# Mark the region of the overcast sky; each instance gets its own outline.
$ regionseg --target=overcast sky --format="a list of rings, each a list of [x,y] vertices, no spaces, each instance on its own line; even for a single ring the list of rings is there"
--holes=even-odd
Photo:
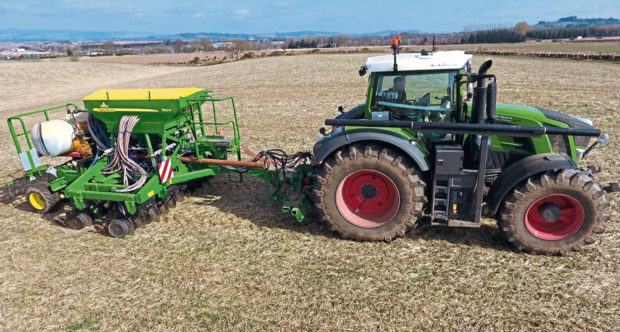
[[[414,29],[426,32],[461,32],[465,26],[492,23],[513,24],[523,20],[533,25],[541,20],[552,21],[565,16],[616,18],[620,17],[620,0],[573,1],[569,0],[535,0],[503,1],[496,0],[462,1],[429,0],[421,1],[399,1],[379,0],[375,1],[327,0],[298,1],[288,0],[241,1],[193,0],[186,1],[162,0],[115,0],[93,1],[67,0],[0,0],[0,29],[34,29],[143,32],[162,33],[201,32],[251,33],[288,32],[306,30],[351,33]]]

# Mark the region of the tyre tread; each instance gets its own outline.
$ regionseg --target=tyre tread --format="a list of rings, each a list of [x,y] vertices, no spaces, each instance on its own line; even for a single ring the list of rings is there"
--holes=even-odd
[[[425,184],[420,175],[419,171],[409,159],[405,159],[397,152],[388,147],[372,144],[355,144],[336,152],[324,162],[322,166],[318,168],[313,195],[319,215],[323,219],[342,237],[359,241],[384,241],[389,242],[395,238],[404,236],[408,231],[416,226],[418,220],[422,213],[424,204],[427,200],[425,194]],[[326,206],[325,199],[334,199],[328,196],[328,187],[337,185],[332,178],[335,168],[344,167],[355,161],[361,156],[366,161],[386,163],[399,170],[403,177],[408,183],[408,188],[412,191],[413,203],[404,220],[400,220],[395,227],[387,228],[369,236],[349,231],[340,224],[340,216],[333,215]]]
[[[512,245],[519,250],[524,250],[531,253],[549,255],[565,255],[570,251],[580,252],[584,246],[595,242],[593,235],[604,232],[603,222],[609,220],[609,204],[606,200],[606,196],[600,185],[589,172],[575,169],[564,169],[555,173],[547,173],[530,178],[523,184],[515,188],[508,196],[502,205],[498,222],[498,227]],[[571,243],[564,243],[555,248],[540,246],[527,240],[517,229],[516,224],[524,222],[520,218],[517,210],[530,195],[534,195],[537,190],[552,187],[560,190],[564,188],[573,190],[577,189],[587,194],[597,208],[597,215],[593,226],[588,232]]]

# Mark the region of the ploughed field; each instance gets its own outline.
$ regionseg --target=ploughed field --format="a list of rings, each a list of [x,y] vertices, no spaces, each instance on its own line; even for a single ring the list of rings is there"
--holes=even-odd
[[[536,256],[515,252],[501,237],[494,220],[486,219],[480,229],[431,228],[426,225],[391,243],[364,243],[342,240],[320,221],[297,222],[266,202],[262,181],[247,176],[244,184],[230,184],[223,175],[192,194],[167,215],[121,240],[101,236],[91,227],[78,232],[56,226],[50,218],[27,211],[24,199],[0,205],[0,328],[10,330],[78,330],[82,329],[161,330],[206,328],[215,329],[294,329],[319,330],[472,328],[569,330],[582,329],[615,330],[620,324],[620,248],[618,196],[610,196],[612,218],[605,233],[597,236],[597,243],[565,257]],[[146,88],[195,86],[213,90],[216,96],[233,95],[238,105],[243,145],[254,151],[277,147],[292,152],[311,149],[325,118],[335,116],[338,104],[350,108],[364,100],[368,76],[358,77],[357,70],[367,55],[343,55],[308,55],[264,58],[203,67],[178,67],[60,61],[0,62],[0,111],[3,119],[14,114],[71,101],[79,104],[82,97],[99,88]],[[596,177],[602,182],[617,181],[620,174],[619,63],[511,57],[493,57],[494,65],[490,71],[498,76],[498,101],[543,107],[593,119],[596,126],[611,134],[610,143],[592,153],[583,164],[604,167]],[[21,169],[6,125],[0,125],[0,148],[4,153],[0,165],[3,182]],[[476,58],[475,69],[486,58]]]

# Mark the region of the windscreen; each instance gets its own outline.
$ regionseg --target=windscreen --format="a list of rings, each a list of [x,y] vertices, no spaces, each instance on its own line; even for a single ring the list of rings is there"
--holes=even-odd
[[[453,109],[456,101],[455,86],[454,82],[457,71],[431,71],[427,72],[401,72],[378,74],[372,106],[373,111],[391,111],[391,118],[422,121],[443,122],[451,122]]]

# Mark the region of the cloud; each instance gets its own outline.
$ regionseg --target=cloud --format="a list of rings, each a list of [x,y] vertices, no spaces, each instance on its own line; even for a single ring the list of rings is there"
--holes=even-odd
[[[4,4],[3,7],[3,9],[8,10],[20,11],[24,11],[27,9],[26,6],[22,5],[12,4]]]
[[[85,10],[98,10],[102,9],[119,8],[114,4],[107,1],[90,1],[86,2],[84,1],[67,0],[60,2],[59,7],[68,9]]]
[[[234,11],[234,14],[237,15],[233,18],[237,21],[245,21],[250,13],[251,12],[247,9],[238,9]]]

